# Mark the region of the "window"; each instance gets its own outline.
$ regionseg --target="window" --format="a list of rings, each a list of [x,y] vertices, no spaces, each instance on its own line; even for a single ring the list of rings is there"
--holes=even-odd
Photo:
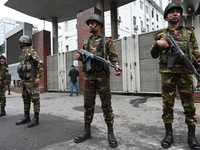
[[[137,17],[133,16],[133,25],[136,25],[136,18]]]
[[[160,7],[163,8],[162,0],[160,0]]]
[[[141,26],[141,30],[143,27],[143,21],[140,21]]]
[[[146,6],[146,13],[149,14],[149,8],[150,7]]]
[[[144,2],[140,1],[140,7],[143,11],[143,3]]]
[[[149,31],[149,25],[147,25],[147,29],[146,29],[148,33]]]
[[[69,50],[69,45],[67,45],[65,47],[67,53]]]
[[[157,13],[156,16],[156,20],[159,21],[159,18]]]
[[[152,18],[154,18],[154,9],[152,9]]]

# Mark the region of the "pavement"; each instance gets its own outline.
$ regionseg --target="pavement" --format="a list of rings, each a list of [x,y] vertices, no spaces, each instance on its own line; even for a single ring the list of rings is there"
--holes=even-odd
[[[73,139],[82,132],[84,127],[83,118],[83,97],[82,95],[70,97],[68,92],[49,92],[41,94],[41,101],[40,124],[32,128],[27,128],[27,124],[16,126],[15,122],[23,117],[23,103],[20,93],[11,92],[11,95],[6,95],[7,99],[6,116],[0,118],[0,150],[110,150],[114,148],[109,148],[107,137],[107,128],[103,116],[99,96],[97,96],[96,101],[95,114],[91,128],[92,138],[78,144],[74,143]],[[164,149],[160,145],[160,141],[163,139],[165,134],[164,125],[161,118],[162,112],[162,101],[160,96],[150,95],[120,95],[112,94],[112,104],[115,117],[114,128],[115,136],[118,142],[118,146],[115,150],[160,150]],[[175,119],[173,124],[174,138],[174,142],[169,150],[190,150],[190,149],[187,143],[187,126],[184,122],[184,117],[182,105],[180,100],[176,100],[174,112]],[[195,103],[197,110],[197,119],[200,123],[200,103]],[[196,137],[200,140],[200,124],[196,124]],[[31,107],[31,119],[33,116],[33,110]]]

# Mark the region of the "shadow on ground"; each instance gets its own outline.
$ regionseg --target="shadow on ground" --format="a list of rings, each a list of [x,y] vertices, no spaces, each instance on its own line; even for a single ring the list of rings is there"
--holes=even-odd
[[[16,126],[15,124],[16,120],[22,119],[22,115],[11,116],[7,116],[0,118],[0,124],[1,128],[0,133],[0,140],[1,150],[23,150],[27,149],[32,150],[37,150],[48,145],[55,143],[66,141],[73,140],[75,136],[76,136],[82,132],[83,128],[83,123],[78,122],[66,119],[61,117],[49,115],[41,114],[40,117],[40,123],[39,125],[32,128],[27,128],[27,124]]]

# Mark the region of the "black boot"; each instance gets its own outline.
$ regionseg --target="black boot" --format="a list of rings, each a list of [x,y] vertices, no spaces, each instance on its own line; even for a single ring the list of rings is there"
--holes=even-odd
[[[107,123],[108,131],[108,136],[109,146],[112,148],[116,148],[118,145],[117,140],[115,138],[113,131],[113,124],[111,123]]]
[[[196,139],[195,134],[195,125],[188,125],[188,143],[190,146],[192,150],[200,150],[200,145]]]
[[[8,95],[10,95],[10,91],[8,91]]]
[[[21,120],[17,121],[16,120],[16,125],[20,125],[23,124],[31,122],[30,121],[30,117],[29,112],[24,112],[24,116]]]
[[[74,138],[74,143],[79,143],[84,141],[90,138],[91,138],[90,125],[90,123],[85,123],[85,128],[83,132],[78,136]]]
[[[1,106],[0,118],[1,117],[6,115],[5,109],[5,106]]]
[[[161,146],[164,148],[170,148],[172,143],[174,142],[173,137],[172,124],[170,123],[165,123],[166,134],[165,137],[161,142]]]
[[[34,114],[34,118],[32,119],[30,123],[28,123],[28,128],[33,127],[39,124],[39,112],[35,112]]]

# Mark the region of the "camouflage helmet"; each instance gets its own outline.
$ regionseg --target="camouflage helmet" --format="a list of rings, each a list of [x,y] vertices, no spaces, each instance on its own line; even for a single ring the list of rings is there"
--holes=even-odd
[[[90,16],[89,17],[86,21],[86,23],[89,27],[89,21],[95,21],[100,23],[100,25],[101,23],[103,28],[103,20],[101,16],[97,14],[93,14]]]
[[[164,20],[168,14],[169,10],[172,10],[170,9],[176,8],[180,10],[181,12],[181,16],[183,12],[183,9],[180,4],[176,3],[172,3],[168,4],[169,5],[165,8],[164,13]]]
[[[30,45],[31,46],[32,45],[32,41],[31,37],[27,36],[28,35],[24,35],[20,37],[19,42],[21,43],[25,43]]]

